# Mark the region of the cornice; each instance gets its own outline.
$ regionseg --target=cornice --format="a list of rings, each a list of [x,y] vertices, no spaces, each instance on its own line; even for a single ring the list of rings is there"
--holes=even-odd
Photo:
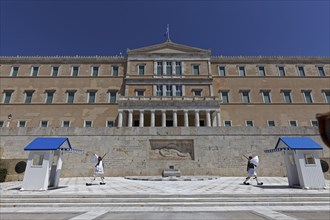
[[[214,63],[267,63],[273,63],[280,64],[293,63],[297,64],[302,63],[312,63],[314,64],[319,63],[326,64],[330,64],[330,57],[316,56],[211,56],[211,62]]]

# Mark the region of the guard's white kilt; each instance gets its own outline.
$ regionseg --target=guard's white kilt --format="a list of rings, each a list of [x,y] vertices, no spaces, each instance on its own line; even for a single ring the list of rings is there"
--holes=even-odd
[[[104,174],[104,170],[102,161],[99,161],[99,163],[95,168],[95,173],[98,174]]]
[[[248,176],[250,177],[258,175],[257,174],[255,170],[256,169],[251,168],[249,169],[248,170]]]

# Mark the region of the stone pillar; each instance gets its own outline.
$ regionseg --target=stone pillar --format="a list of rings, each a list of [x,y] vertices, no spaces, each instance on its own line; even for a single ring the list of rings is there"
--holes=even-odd
[[[144,127],[144,110],[140,110],[139,125],[139,127]]]
[[[172,96],[176,96],[176,85],[172,85]]]
[[[166,69],[167,65],[166,67],[166,61],[163,61],[163,67],[162,65],[163,69],[163,75],[166,75]]]
[[[151,110],[151,111],[150,126],[153,127],[155,127],[155,110]]]
[[[119,113],[118,118],[118,127],[122,127],[123,125],[123,110],[119,110],[118,113]]]
[[[211,127],[211,121],[210,110],[206,110],[206,125],[207,127]]]
[[[220,127],[221,125],[220,114],[220,110],[217,110],[216,113],[217,126]]]
[[[128,113],[128,127],[132,127],[133,123],[133,110],[129,110]]]
[[[195,110],[195,127],[200,127],[199,116],[199,110]]]
[[[176,73],[176,61],[172,61],[172,75],[175,75]]]
[[[184,110],[184,127],[189,127],[189,121],[188,114],[188,110]]]
[[[167,90],[166,89],[166,85],[162,85],[162,96],[166,96],[166,92]]]
[[[212,115],[212,126],[215,127],[217,126],[216,116],[216,112],[213,112]]]
[[[154,75],[157,75],[157,61],[154,61]]]
[[[177,111],[175,110],[173,110],[173,127],[177,127]]]
[[[162,110],[162,127],[166,127],[166,110]]]

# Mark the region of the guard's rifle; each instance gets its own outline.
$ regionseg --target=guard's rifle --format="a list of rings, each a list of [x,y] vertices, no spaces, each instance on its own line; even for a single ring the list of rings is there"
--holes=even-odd
[[[244,157],[249,160],[249,158],[243,154]]]

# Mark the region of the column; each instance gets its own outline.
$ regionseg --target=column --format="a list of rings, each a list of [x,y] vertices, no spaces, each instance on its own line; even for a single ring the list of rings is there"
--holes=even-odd
[[[220,127],[221,125],[220,114],[220,110],[217,110],[216,112],[217,126]]]
[[[199,110],[195,110],[195,127],[200,127],[199,116]]]
[[[175,110],[173,110],[173,127],[177,127],[177,111]]]
[[[139,125],[139,127],[144,127],[144,110],[140,110]]]
[[[166,75],[166,61],[163,61],[163,75]]]
[[[176,61],[172,61],[172,75],[176,75]]]
[[[155,110],[151,110],[151,111],[150,126],[153,127],[155,127]]]
[[[215,127],[217,126],[216,115],[216,114],[214,111],[212,114],[212,126]]]
[[[206,126],[209,127],[211,126],[211,119],[210,114],[210,110],[206,110]]]
[[[162,110],[162,127],[166,127],[166,111],[164,110]]]
[[[176,96],[176,85],[174,83],[172,86],[172,96]]]
[[[188,114],[188,110],[184,110],[184,127],[189,127],[189,121]]]
[[[163,90],[162,91],[162,96],[166,96],[166,85],[162,85]]]
[[[129,113],[128,116],[128,127],[132,127],[133,121],[133,110],[129,110],[128,113]]]
[[[123,123],[123,110],[119,110],[118,121],[118,127],[122,127]]]
[[[154,75],[157,75],[157,61],[154,61]]]

